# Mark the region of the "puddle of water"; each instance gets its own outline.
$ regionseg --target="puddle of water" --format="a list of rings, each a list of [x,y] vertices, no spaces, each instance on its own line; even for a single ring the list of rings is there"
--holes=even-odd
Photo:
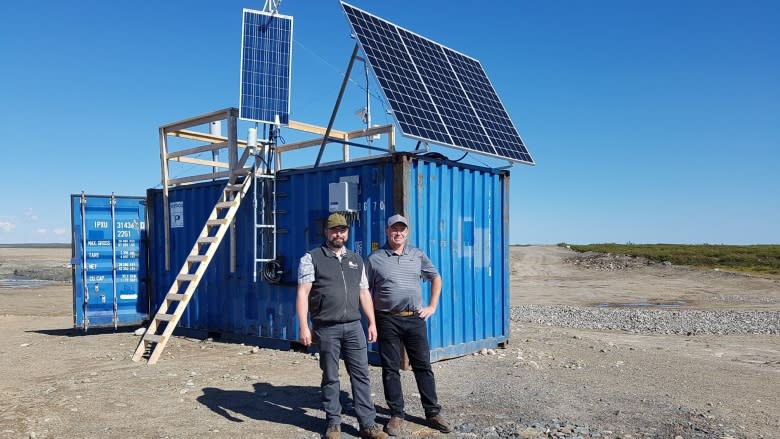
[[[639,308],[651,307],[660,308],[672,308],[679,307],[687,305],[687,302],[679,300],[675,301],[663,302],[658,302],[654,303],[648,302],[622,303],[601,303],[595,305],[598,307],[616,307]]]
[[[42,287],[48,285],[55,283],[49,280],[26,279],[18,278],[8,278],[6,279],[0,279],[0,289],[33,289]]]

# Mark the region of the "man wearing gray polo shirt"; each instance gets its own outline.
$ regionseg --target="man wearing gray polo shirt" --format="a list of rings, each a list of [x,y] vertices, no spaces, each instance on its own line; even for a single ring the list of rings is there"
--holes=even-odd
[[[320,358],[322,399],[327,423],[325,439],[337,439],[341,437],[341,415],[339,369],[339,361],[342,357],[351,380],[354,408],[360,427],[359,434],[361,438],[383,439],[387,437],[380,426],[375,423],[376,411],[372,400],[368,369],[366,337],[360,319],[361,308],[368,324],[368,342],[376,341],[376,330],[372,300],[369,291],[362,258],[345,247],[349,229],[345,216],[334,213],[328,217],[324,231],[326,242],[308,252],[301,258],[299,266],[296,308],[299,324],[299,341],[307,347],[315,342],[319,350]],[[313,336],[308,324],[309,313],[312,321]]]
[[[387,433],[393,437],[402,434],[405,417],[404,400],[400,379],[401,343],[405,347],[412,367],[428,426],[444,433],[450,433],[452,429],[440,413],[442,407],[438,404],[434,376],[430,362],[430,351],[427,335],[426,320],[435,313],[441,292],[442,282],[437,270],[423,251],[408,244],[409,222],[405,217],[395,214],[388,219],[386,231],[387,241],[383,247],[375,251],[368,257],[366,267],[369,286],[373,297],[377,326],[384,392],[391,416],[386,428]],[[422,306],[421,279],[431,281],[431,297],[427,306]]]

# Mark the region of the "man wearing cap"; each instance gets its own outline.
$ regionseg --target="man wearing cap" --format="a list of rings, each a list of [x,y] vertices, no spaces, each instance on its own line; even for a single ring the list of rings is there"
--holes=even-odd
[[[354,409],[360,426],[359,437],[382,439],[388,437],[375,421],[376,413],[371,394],[368,367],[366,338],[361,322],[361,308],[368,323],[368,342],[374,342],[377,335],[372,301],[362,259],[359,255],[346,249],[349,228],[344,215],[332,214],[328,217],[324,233],[326,240],[322,245],[309,251],[300,259],[296,307],[299,324],[299,341],[307,347],[314,341],[319,350],[320,358],[322,399],[327,423],[325,439],[338,439],[341,435],[341,413],[339,371],[339,359],[342,357],[351,380]],[[308,324],[309,313],[312,321],[313,336]]]
[[[403,215],[395,214],[388,219],[386,231],[387,241],[383,247],[373,252],[367,259],[366,269],[376,314],[384,393],[391,415],[385,429],[392,437],[402,434],[405,417],[404,400],[400,379],[401,343],[405,347],[412,367],[428,426],[446,434],[453,430],[440,413],[442,407],[438,404],[434,376],[430,362],[430,351],[427,336],[426,320],[435,313],[441,293],[442,283],[439,273],[423,251],[408,244],[409,222]],[[431,282],[431,297],[427,306],[422,305],[421,278]]]

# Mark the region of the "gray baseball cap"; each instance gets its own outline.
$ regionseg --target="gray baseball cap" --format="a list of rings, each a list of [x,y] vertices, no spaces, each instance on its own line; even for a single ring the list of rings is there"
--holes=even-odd
[[[401,223],[408,227],[409,227],[409,224],[407,218],[399,214],[395,214],[389,218],[387,222],[387,226],[390,227],[395,224],[397,223]]]

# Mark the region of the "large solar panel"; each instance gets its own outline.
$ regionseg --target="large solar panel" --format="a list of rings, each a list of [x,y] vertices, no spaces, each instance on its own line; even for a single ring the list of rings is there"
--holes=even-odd
[[[248,9],[243,9],[240,106],[239,118],[246,120],[273,124],[276,115],[282,124],[287,124],[289,119],[289,107],[293,17]]]
[[[403,134],[408,137],[523,163],[535,164],[478,60],[469,57],[341,1],[342,7],[361,46]]]

